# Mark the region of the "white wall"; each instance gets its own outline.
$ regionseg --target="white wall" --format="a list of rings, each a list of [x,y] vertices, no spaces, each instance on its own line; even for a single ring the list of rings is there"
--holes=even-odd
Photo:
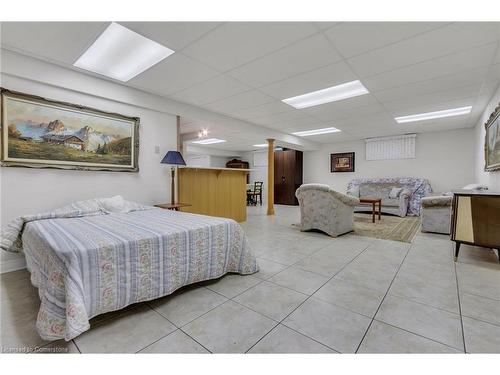
[[[27,79],[5,72],[3,64],[0,79],[2,87],[31,94],[92,107],[106,111],[115,112],[130,116],[140,117],[140,136],[139,173],[120,172],[78,171],[33,169],[9,167],[0,168],[0,202],[1,208],[0,223],[3,227],[7,222],[20,215],[47,211],[77,200],[121,194],[127,199],[148,204],[170,201],[169,185],[170,179],[169,168],[159,162],[168,150],[176,149],[176,119],[174,115],[140,107],[121,101],[115,101],[113,96],[104,99],[101,95],[95,96],[78,90],[88,82],[88,76],[57,67],[58,75],[53,75],[50,84]],[[110,92],[110,85],[117,96],[133,98],[141,93],[136,90],[104,81],[94,79],[93,91],[98,95],[105,91]],[[24,267],[24,259],[21,255],[2,252],[0,256],[0,267],[3,272]],[[32,60],[32,68],[43,81],[45,72],[43,68],[47,64],[41,64],[36,60]],[[72,91],[57,85],[57,76],[67,84],[69,75],[72,79]],[[155,146],[159,146],[159,153],[155,153]]]
[[[484,172],[485,162],[484,148],[485,144],[485,127],[484,125],[493,111],[500,102],[500,85],[499,87],[486,108],[475,127],[475,181],[488,186],[490,190],[496,191],[500,191],[500,171],[488,172]]]
[[[348,183],[351,179],[365,177],[418,177],[427,178],[435,192],[448,191],[461,187],[474,181],[474,128],[440,132],[422,133],[417,135],[416,144],[416,159],[365,161],[365,141],[361,140],[324,145],[319,151],[304,152],[304,183],[324,183],[341,192],[345,192]],[[355,173],[330,173],[330,153],[355,152]]]

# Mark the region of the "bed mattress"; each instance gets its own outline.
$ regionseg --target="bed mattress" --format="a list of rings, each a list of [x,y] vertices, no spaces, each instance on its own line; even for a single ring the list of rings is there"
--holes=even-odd
[[[37,330],[42,338],[48,340],[62,339],[69,340],[89,329],[89,320],[96,315],[120,309],[130,304],[154,299],[170,294],[182,286],[219,277],[229,272],[244,274],[251,274],[258,271],[256,260],[250,250],[243,229],[234,220],[158,209],[148,209],[139,211],[68,218],[52,218],[27,222],[22,233],[22,247],[25,254],[32,282],[39,290],[41,305],[37,320]]]

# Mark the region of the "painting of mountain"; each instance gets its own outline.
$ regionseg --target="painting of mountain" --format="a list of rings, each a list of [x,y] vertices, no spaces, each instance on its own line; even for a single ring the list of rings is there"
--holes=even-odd
[[[104,112],[71,104],[58,102],[2,89],[2,165],[13,166],[30,166],[80,169],[137,171],[138,145],[138,119]]]

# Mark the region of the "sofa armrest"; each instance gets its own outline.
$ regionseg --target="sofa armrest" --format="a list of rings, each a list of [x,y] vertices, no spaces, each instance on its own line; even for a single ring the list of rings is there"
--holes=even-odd
[[[427,197],[423,197],[421,201],[422,207],[438,207],[451,206],[453,197],[451,196],[431,196]]]
[[[349,206],[353,206],[353,207],[359,204],[359,199],[355,197],[350,195],[344,194],[331,190],[330,193],[334,198]]]

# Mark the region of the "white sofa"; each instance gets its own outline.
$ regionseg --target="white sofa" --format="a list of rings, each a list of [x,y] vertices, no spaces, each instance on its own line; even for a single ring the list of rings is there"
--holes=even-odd
[[[299,202],[301,215],[301,231],[305,231],[314,229],[322,231],[333,237],[349,232],[354,230],[354,219],[353,217],[354,207],[359,204],[359,199],[332,190],[328,185],[320,184],[303,184],[296,190],[296,196]]]

